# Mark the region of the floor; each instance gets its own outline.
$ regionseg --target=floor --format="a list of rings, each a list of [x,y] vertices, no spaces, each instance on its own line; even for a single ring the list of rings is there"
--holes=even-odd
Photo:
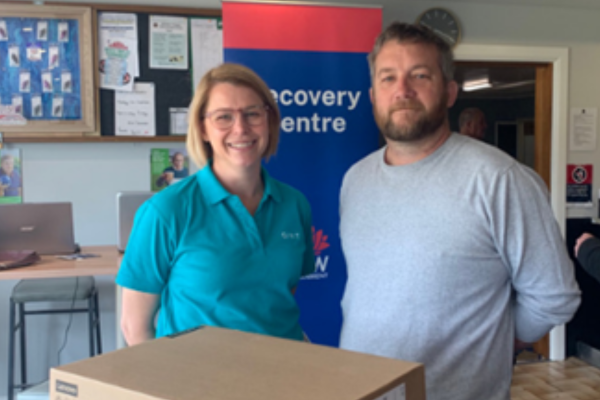
[[[515,366],[511,391],[511,400],[600,400],[600,370],[576,358],[570,358],[563,362],[551,362],[547,361],[519,363]]]

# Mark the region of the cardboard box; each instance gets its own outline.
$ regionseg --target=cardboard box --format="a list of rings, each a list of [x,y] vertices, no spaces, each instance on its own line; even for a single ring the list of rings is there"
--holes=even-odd
[[[198,400],[425,400],[424,367],[419,364],[356,353],[318,345],[211,327],[202,328],[170,338],[166,337],[53,369],[50,376],[50,400],[139,400],[143,399]]]

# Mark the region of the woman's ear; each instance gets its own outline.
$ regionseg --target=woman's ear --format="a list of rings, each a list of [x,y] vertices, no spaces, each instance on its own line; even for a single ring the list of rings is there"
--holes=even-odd
[[[204,120],[200,120],[197,124],[197,130],[199,134],[202,141],[208,143],[209,141],[208,136],[205,131]]]

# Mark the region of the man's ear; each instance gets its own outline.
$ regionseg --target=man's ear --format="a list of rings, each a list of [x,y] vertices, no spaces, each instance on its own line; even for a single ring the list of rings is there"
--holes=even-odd
[[[374,102],[374,92],[373,87],[370,87],[369,92],[370,100],[373,105]]]
[[[458,84],[453,80],[446,84],[447,86],[448,99],[447,100],[447,108],[449,108],[453,106],[457,98],[458,92]]]

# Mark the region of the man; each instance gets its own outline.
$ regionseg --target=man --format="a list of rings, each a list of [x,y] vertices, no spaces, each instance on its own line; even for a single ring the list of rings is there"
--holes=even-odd
[[[189,175],[189,171],[187,167],[185,167],[185,156],[180,152],[175,152],[171,158],[171,166],[164,169],[162,174],[159,177],[156,182],[157,186],[167,186],[177,182]]]
[[[425,28],[395,22],[380,35],[369,58],[372,79],[371,98],[376,121],[388,145],[355,164],[345,176],[341,192],[341,238],[348,269],[348,279],[342,305],[344,320],[340,342],[341,348],[425,363],[428,400],[509,400],[514,337],[525,342],[536,342],[554,326],[568,322],[580,303],[580,294],[568,256],[544,189],[532,172],[495,148],[450,132],[446,110],[455,102],[458,90],[453,78],[453,62],[450,47]]]
[[[574,249],[574,253],[581,266],[595,279],[600,282],[600,239],[599,239],[588,233],[583,233],[576,241]]]
[[[487,127],[485,116],[482,111],[477,108],[471,107],[472,108],[467,108],[462,111],[459,117],[459,130],[461,134],[471,137],[478,140],[482,140],[485,138],[485,134]]]

